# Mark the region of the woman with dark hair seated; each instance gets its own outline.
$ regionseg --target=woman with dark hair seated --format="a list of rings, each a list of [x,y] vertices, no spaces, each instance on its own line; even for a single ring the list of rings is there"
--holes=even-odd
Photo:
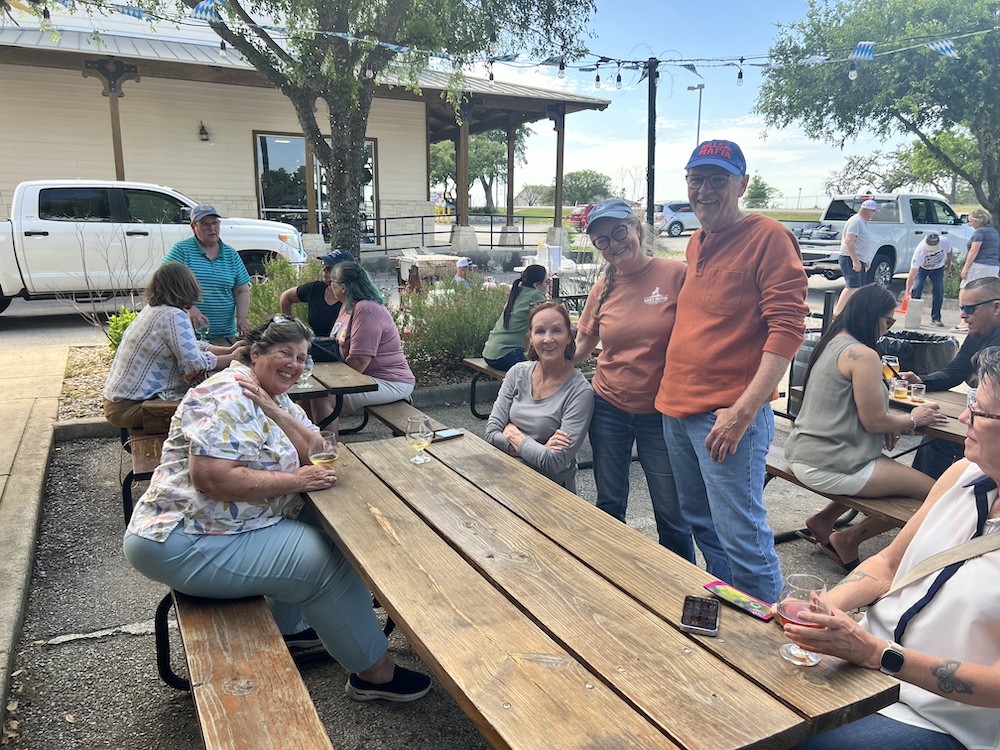
[[[530,265],[525,268],[520,278],[514,281],[504,311],[489,334],[483,350],[483,357],[487,365],[493,368],[506,371],[515,363],[525,361],[525,337],[528,331],[528,320],[531,310],[545,301],[550,282],[545,268],[540,265]]]
[[[309,455],[316,428],[286,394],[302,374],[312,334],[301,322],[281,315],[248,334],[239,361],[188,392],[178,408],[149,488],[136,505],[123,542],[125,557],[140,573],[189,595],[218,599],[264,595],[289,645],[323,645],[351,674],[344,690],[355,700],[381,699],[402,702],[418,699],[430,689],[428,677],[395,665],[387,651],[387,641],[372,610],[370,592],[304,504],[300,493],[327,489],[337,481],[334,468],[310,465]]]
[[[947,420],[934,403],[915,408],[908,414],[889,411],[889,390],[883,378],[878,341],[894,322],[895,296],[879,284],[868,284],[857,291],[818,342],[810,357],[803,385],[802,407],[784,448],[791,470],[801,482],[820,492],[873,498],[894,495],[924,499],[933,485],[932,478],[881,453],[884,446],[891,450],[902,432]],[[822,552],[849,571],[858,566],[858,544],[893,527],[892,523],[871,518],[833,534],[835,520],[848,509],[832,502],[805,522]]]
[[[586,435],[594,406],[593,391],[583,374],[573,367],[575,344],[568,313],[562,305],[547,301],[532,310],[529,322],[529,361],[513,365],[505,377],[486,426],[486,439],[575,493],[576,455]]]
[[[142,402],[156,398],[168,401],[180,400],[191,385],[201,380],[208,371],[225,368],[237,355],[242,343],[227,347],[210,345],[197,339],[186,311],[201,297],[201,288],[192,271],[181,263],[171,262],[160,266],[154,273],[144,294],[148,304],[129,325],[123,334],[103,391],[105,416],[109,423],[122,428],[142,428]]]
[[[317,258],[323,265],[321,281],[313,281],[285,290],[280,297],[280,309],[283,314],[292,316],[294,303],[307,303],[307,322],[317,337],[329,337],[333,327],[342,309],[342,302],[338,300],[331,287],[333,269],[338,263],[354,261],[354,256],[346,251],[338,249]],[[335,359],[325,346],[320,352],[316,350],[316,339],[310,351],[315,361],[331,361]]]

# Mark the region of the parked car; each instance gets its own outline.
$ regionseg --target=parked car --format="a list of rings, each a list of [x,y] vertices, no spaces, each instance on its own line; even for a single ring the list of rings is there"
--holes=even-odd
[[[654,228],[657,234],[665,233],[672,237],[680,236],[684,231],[692,231],[701,227],[700,222],[694,213],[690,204],[685,201],[664,201],[654,204]]]
[[[590,203],[585,205],[578,205],[573,208],[567,218],[567,222],[572,226],[581,231],[586,231],[588,226],[588,217],[590,212],[597,203]]]

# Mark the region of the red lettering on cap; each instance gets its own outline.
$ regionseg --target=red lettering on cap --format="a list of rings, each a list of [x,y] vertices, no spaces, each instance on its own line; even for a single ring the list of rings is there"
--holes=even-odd
[[[731,161],[732,155],[732,150],[730,146],[720,142],[710,142],[703,145],[699,152],[699,156],[717,156]]]

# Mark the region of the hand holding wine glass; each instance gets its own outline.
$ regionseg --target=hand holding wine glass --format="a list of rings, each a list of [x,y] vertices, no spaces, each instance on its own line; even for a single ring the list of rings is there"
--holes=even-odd
[[[339,456],[340,448],[337,438],[337,434],[332,431],[322,431],[313,436],[310,445],[309,457],[312,464],[318,466],[332,467],[334,463]]]
[[[406,436],[410,446],[417,451],[416,455],[410,459],[411,463],[418,464],[422,464],[430,461],[431,457],[424,455],[424,449],[431,444],[433,436],[433,431],[428,417],[424,416],[420,417],[412,417],[408,418],[407,423]]]
[[[791,574],[787,578],[778,600],[776,611],[782,625],[793,624],[805,627],[820,628],[817,624],[800,620],[799,615],[804,611],[816,612],[828,615],[832,614],[825,582],[816,576],[805,574]],[[822,660],[820,655],[801,648],[792,642],[781,646],[779,650],[781,656],[788,661],[801,666],[814,666]]]

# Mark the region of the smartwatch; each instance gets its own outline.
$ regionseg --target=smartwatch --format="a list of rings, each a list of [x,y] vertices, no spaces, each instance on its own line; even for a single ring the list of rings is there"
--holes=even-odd
[[[885,674],[892,676],[896,675],[903,669],[904,663],[904,656],[901,645],[893,641],[887,641],[887,646],[883,651],[880,660],[880,671]]]

